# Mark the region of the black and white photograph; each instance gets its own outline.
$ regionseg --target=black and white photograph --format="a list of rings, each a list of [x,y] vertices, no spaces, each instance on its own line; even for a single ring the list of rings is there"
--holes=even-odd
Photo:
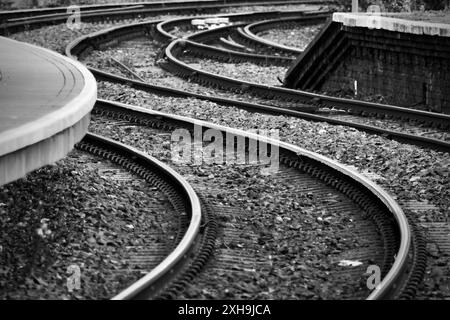
[[[183,319],[267,319],[280,317],[283,307],[296,308],[307,301],[390,300],[450,300],[450,0],[0,0],[0,300],[147,300],[165,314]]]

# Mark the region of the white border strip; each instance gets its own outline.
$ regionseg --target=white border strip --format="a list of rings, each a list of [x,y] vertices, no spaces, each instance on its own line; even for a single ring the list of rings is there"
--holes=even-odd
[[[347,13],[337,12],[333,14],[333,21],[341,23],[346,26],[357,27],[365,27],[371,29],[381,29],[398,32],[422,35],[435,35],[445,37],[450,37],[450,24],[427,22],[424,21],[408,20],[405,14],[405,19],[383,16],[390,13]]]

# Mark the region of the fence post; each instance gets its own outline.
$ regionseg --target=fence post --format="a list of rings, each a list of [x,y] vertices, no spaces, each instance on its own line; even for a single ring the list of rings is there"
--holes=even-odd
[[[352,12],[358,12],[359,10],[359,4],[358,2],[360,1],[356,0],[352,0]]]

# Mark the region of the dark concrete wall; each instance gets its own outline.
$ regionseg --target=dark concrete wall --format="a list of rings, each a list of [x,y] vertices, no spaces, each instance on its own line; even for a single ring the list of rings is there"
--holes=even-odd
[[[381,96],[385,97],[383,103],[418,109],[429,110],[450,114],[450,37],[434,35],[422,35],[379,29],[345,26],[337,22],[330,22],[327,26],[291,67],[287,72],[284,83],[286,87],[304,90],[326,92],[330,94],[335,93],[354,94],[356,80],[359,99],[380,102],[376,97]]]
[[[397,51],[386,49],[369,48],[362,46],[352,46],[339,64],[328,76],[320,89],[328,92],[341,91],[354,92],[356,79],[358,96],[365,97],[374,97],[381,94],[387,103],[401,106],[423,108],[427,108],[434,111],[450,113],[450,60],[442,58]]]

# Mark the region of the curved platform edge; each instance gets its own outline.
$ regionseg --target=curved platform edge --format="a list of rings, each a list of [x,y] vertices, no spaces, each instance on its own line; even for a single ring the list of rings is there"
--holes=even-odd
[[[41,167],[55,162],[63,158],[73,149],[75,144],[82,140],[86,133],[90,122],[90,112],[72,126],[44,140],[38,142],[34,144],[5,155],[0,156],[0,185],[8,183],[23,177],[28,173]]]
[[[97,87],[95,78],[85,66],[79,62],[64,56],[48,49],[6,38],[1,38],[18,43],[24,46],[28,46],[45,52],[46,54],[55,56],[59,59],[74,66],[82,74],[84,81],[84,86],[77,96],[60,108],[53,112],[43,117],[34,120],[23,125],[2,133],[0,137],[0,157],[45,140],[73,126],[86,116],[92,109],[95,103],[97,96]],[[3,170],[1,166],[0,170]]]

